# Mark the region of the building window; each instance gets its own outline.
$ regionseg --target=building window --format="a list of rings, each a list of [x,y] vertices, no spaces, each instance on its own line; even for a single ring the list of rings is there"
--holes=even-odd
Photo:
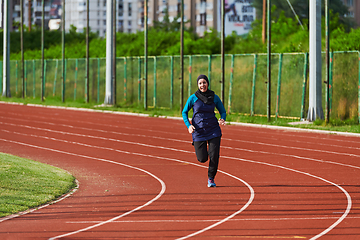
[[[129,17],[132,16],[132,3],[128,3],[128,15]]]
[[[123,16],[123,3],[119,3],[118,8],[118,16],[121,16],[119,17]]]

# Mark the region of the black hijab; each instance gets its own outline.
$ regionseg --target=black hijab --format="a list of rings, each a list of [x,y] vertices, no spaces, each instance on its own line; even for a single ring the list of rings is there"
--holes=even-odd
[[[206,92],[199,91],[201,90],[199,89],[195,92],[196,98],[197,96],[200,100],[206,104],[212,104],[214,102],[214,98],[215,94],[214,91],[213,91],[209,89],[208,88]],[[200,79],[204,79],[207,83],[209,87],[209,82],[207,76],[205,75],[199,75],[197,79],[197,83]]]

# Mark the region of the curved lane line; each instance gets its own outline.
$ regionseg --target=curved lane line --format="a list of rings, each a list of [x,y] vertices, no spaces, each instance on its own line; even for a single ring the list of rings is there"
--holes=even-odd
[[[250,197],[248,201],[241,209],[236,212],[232,214],[226,218],[207,227],[203,229],[188,235],[180,238],[177,238],[177,240],[181,240],[189,238],[202,233],[215,227],[229,220],[235,216],[239,214],[243,211],[250,205],[254,198],[255,194],[254,190],[253,189],[248,183],[237,177],[223,171],[219,170],[218,172],[220,172],[224,174],[234,178],[242,182],[249,188],[251,193]]]
[[[348,204],[346,209],[343,215],[334,223],[328,228],[324,230],[324,231],[313,237],[310,239],[313,240],[317,239],[322,236],[323,236],[336,227],[339,223],[343,221],[349,213],[351,209],[352,205],[352,201],[350,196],[346,190],[337,184],[320,177],[316,176],[312,174],[293,169],[278,165],[267,163],[250,160],[232,157],[225,156],[221,156],[224,158],[241,161],[246,162],[255,163],[264,165],[278,168],[298,173],[315,178],[328,183],[335,186],[341,190],[345,195],[347,198]]]
[[[121,142],[136,145],[151,147],[154,147],[150,145],[140,143],[121,140],[103,137],[74,133],[55,130],[44,128],[35,127],[26,125],[17,124],[0,122],[0,124],[4,124],[17,127],[21,127],[43,131],[58,133],[64,134],[91,138],[95,139],[99,139],[117,142]],[[289,149],[294,149],[298,150],[309,151],[325,153],[341,155],[349,156],[354,157],[359,157],[360,159],[360,155],[340,152],[336,152],[323,150],[315,149],[311,149],[296,147],[279,145],[266,143],[247,141],[236,139],[223,138],[223,140],[229,140],[235,142],[242,142],[261,145],[265,145],[267,146],[284,148]],[[171,148],[162,147],[158,146],[154,146],[156,148],[171,149]],[[179,151],[181,152],[183,150],[174,149],[175,151]],[[103,132],[107,132],[109,131],[105,131]]]
[[[94,160],[110,163],[119,165],[138,170],[147,174],[151,176],[160,182],[161,186],[161,190],[159,194],[154,198],[146,203],[134,209],[123,214],[103,222],[76,231],[50,238],[51,240],[60,238],[68,236],[95,228],[105,224],[109,223],[134,212],[149,205],[158,199],[164,194],[166,187],[164,182],[159,178],[153,174],[145,170],[125,164],[105,159],[104,159],[77,154],[66,152],[59,150],[47,148],[19,142],[13,141],[12,140],[0,139],[1,140],[7,142],[13,143],[26,146],[40,149],[45,150],[47,150],[59,153],[90,159],[96,159]],[[127,153],[131,154],[130,152]]]
[[[108,162],[124,166],[145,172],[157,179],[162,185],[162,191],[153,199],[145,204],[134,209],[121,215],[111,219],[86,228],[81,229],[76,231],[61,235],[48,239],[53,240],[71,235],[89,230],[97,227],[114,221],[146,206],[147,206],[161,197],[165,191],[165,184],[158,178],[154,175],[146,171],[139,168],[109,160],[75,154],[58,150],[33,145],[4,139],[0,139],[2,141],[9,142],[17,144],[56,152],[90,159],[94,159],[100,161]],[[243,211],[250,205],[254,198],[255,193],[252,187],[245,181],[226,172],[220,170],[217,172],[220,172],[244,183],[249,189],[251,194],[249,199],[247,203],[239,210],[226,218],[221,220],[216,223],[194,233],[179,239],[185,239],[199,234],[227,221]],[[128,152],[109,148],[101,147],[86,144],[76,143],[84,146],[100,148],[107,150],[112,150],[123,153],[130,154],[147,157],[151,157],[159,159],[174,161],[188,164],[204,168],[208,167],[197,164],[180,160],[150,155],[145,154]],[[52,140],[58,140],[53,138],[48,138]],[[75,142],[66,141],[66,142],[75,143]],[[191,153],[188,150],[187,153]]]
[[[342,221],[346,218],[346,217],[350,211],[352,203],[351,197],[350,196],[345,189],[344,189],[340,186],[334,183],[320,177],[304,172],[288,168],[283,166],[270,164],[269,163],[259,162],[256,161],[243,159],[224,156],[221,156],[225,158],[233,159],[261,164],[270,166],[274,167],[278,167],[287,170],[303,174],[319,179],[337,187],[338,188],[346,195],[348,201],[348,205],[346,210],[344,214],[335,223],[318,235],[311,239],[316,239],[321,236],[325,235],[326,233],[330,231]],[[131,142],[127,141],[123,141],[123,142],[133,144],[137,144],[143,146],[157,148],[166,149],[184,152],[190,152],[185,150],[172,149],[164,147],[151,145],[136,143]],[[96,138],[96,137],[89,135],[76,134],[74,135],[78,135],[86,137]],[[71,133],[63,132],[62,133],[73,135]],[[116,141],[120,141],[121,140],[112,139]],[[215,226],[219,224],[214,224]],[[60,131],[55,131],[58,132],[62,132]]]
[[[67,132],[45,128],[34,127],[32,126],[19,124],[0,122],[0,124],[4,124],[17,127],[21,127],[43,131],[49,132],[58,133],[69,135],[79,136],[105,140],[117,142],[121,142],[131,144],[143,146],[146,146],[146,144],[130,142],[131,141],[126,141],[110,138],[95,136],[76,133]],[[324,150],[318,149],[312,149],[297,147],[287,146],[268,143],[258,142],[248,141],[236,139],[226,138],[222,138],[222,140],[228,140],[234,142],[241,142],[267,146],[283,148],[288,149],[292,149],[306,151],[318,152],[331,154],[342,155],[353,157],[357,157],[360,158],[360,155],[350,153],[338,152]],[[109,133],[114,133],[115,135],[115,132],[110,132],[105,130],[101,130],[100,132]],[[89,129],[83,128],[81,129],[86,130],[94,130],[94,129],[87,128]],[[140,134],[136,134],[137,136],[141,136]],[[122,134],[125,135],[131,135],[129,134]],[[144,135],[144,137],[148,137],[146,136]],[[148,146],[151,147],[151,145]],[[166,139],[165,137],[164,140]]]

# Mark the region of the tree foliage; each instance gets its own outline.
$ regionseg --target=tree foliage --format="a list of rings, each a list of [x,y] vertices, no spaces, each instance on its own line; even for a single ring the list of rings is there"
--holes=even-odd
[[[330,0],[329,3],[329,7],[333,12],[334,14],[338,14],[339,18],[339,22],[345,26],[348,32],[354,26],[354,22],[349,18],[347,18],[349,11],[348,7],[344,5],[341,0]],[[304,19],[308,24],[309,14],[309,1],[299,0],[289,0],[289,1],[295,12],[299,18],[303,23]],[[273,12],[274,15],[279,16],[282,11],[287,18],[292,18],[296,19],[292,10],[289,5],[287,0],[271,0],[272,6],[276,6],[276,11]],[[256,17],[261,18],[263,17],[261,15],[263,7],[263,0],[253,0],[253,5],[256,9],[256,13],[261,13]],[[326,15],[325,14],[325,0],[322,0],[321,7],[322,5],[322,16]]]
[[[276,5],[272,5],[272,42],[272,52],[309,52],[309,42],[308,19],[302,19],[304,29],[299,25],[297,20],[293,17],[287,17],[285,11],[279,11]],[[167,20],[162,23],[157,23],[149,29],[148,36],[148,54],[151,56],[168,55],[180,55],[180,38],[179,25],[176,19],[171,22]],[[252,23],[252,30],[245,36],[238,36],[234,33],[225,38],[225,53],[233,54],[252,53],[262,53],[267,51],[266,44],[262,42],[262,22],[260,18]],[[347,30],[348,26],[341,21],[341,14],[337,11],[330,11],[330,45],[332,50],[341,51],[357,50],[360,51],[360,29],[355,29]],[[184,36],[184,55],[199,54],[220,54],[221,50],[221,45],[220,34],[214,30],[205,33],[204,37],[200,37],[191,29],[185,29]],[[125,56],[144,56],[144,32],[130,33],[124,33],[118,32],[116,38],[116,56],[120,57]],[[86,49],[85,44],[86,38],[85,31],[81,32],[77,32],[73,26],[65,36],[66,45],[65,58],[86,58]],[[41,33],[40,29],[36,29],[30,32],[24,31],[24,52],[25,59],[41,59]],[[45,59],[60,59],[62,55],[61,32],[57,31],[45,31]],[[101,38],[95,33],[90,33],[90,58],[101,58],[106,57],[106,39]],[[11,53],[11,59],[21,60],[20,45],[20,36],[19,32],[12,32],[10,37],[11,39],[10,49]],[[325,26],[322,24],[323,46],[325,50]],[[0,46],[3,40],[2,32],[0,32]],[[0,51],[2,58],[2,47]]]

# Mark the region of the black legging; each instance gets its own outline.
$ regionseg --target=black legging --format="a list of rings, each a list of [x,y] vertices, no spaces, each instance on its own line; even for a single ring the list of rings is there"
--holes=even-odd
[[[215,178],[215,176],[217,172],[219,162],[219,158],[220,148],[221,137],[217,137],[206,141],[197,141],[193,142],[193,143],[198,161],[202,163],[205,163],[208,159],[210,156],[210,159],[208,171],[208,177],[211,178]]]

